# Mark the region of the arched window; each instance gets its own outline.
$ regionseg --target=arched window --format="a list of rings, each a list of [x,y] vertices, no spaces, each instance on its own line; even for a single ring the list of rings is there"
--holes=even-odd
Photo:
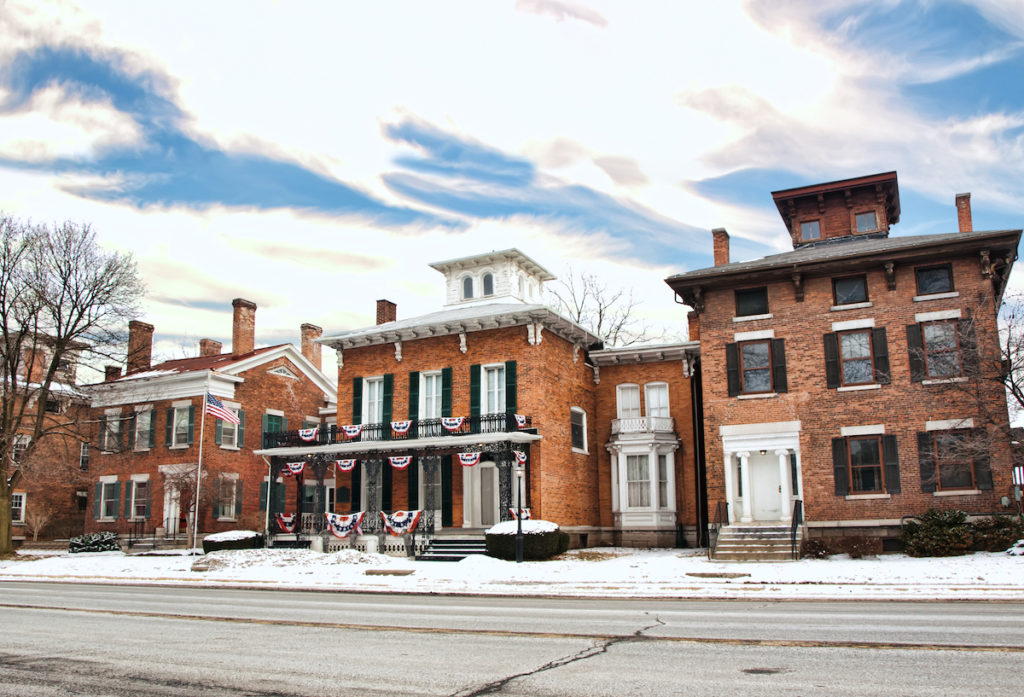
[[[494,284],[493,280],[493,276],[490,272],[483,275],[482,281],[483,289],[482,296],[488,296],[493,295],[494,291],[493,288]]]
[[[523,274],[519,274],[518,281],[518,292],[521,299],[525,299],[525,282]]]
[[[473,281],[472,277],[468,276],[463,279],[462,284],[462,295],[463,299],[469,299],[473,298]]]

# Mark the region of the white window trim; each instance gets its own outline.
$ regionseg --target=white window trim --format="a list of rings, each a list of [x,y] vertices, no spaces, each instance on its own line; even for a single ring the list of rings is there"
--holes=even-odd
[[[190,447],[187,441],[187,435],[184,443],[179,443],[177,439],[176,416],[179,409],[187,409],[193,406],[191,400],[184,400],[172,403],[171,443],[168,449],[186,449]]]
[[[863,301],[865,302],[850,303],[839,305],[834,305],[830,307],[830,311],[835,312],[848,310],[869,308],[873,307],[873,303],[870,301]]]
[[[922,302],[941,299],[952,298],[956,298],[960,296],[959,291],[951,291],[947,292],[935,293],[930,294],[914,296],[913,299],[914,302]]]
[[[507,378],[505,374],[506,366],[504,362],[485,364],[480,366],[480,384],[481,394],[480,396],[481,414],[497,414],[506,413],[508,409],[508,396],[505,391],[505,382]],[[497,370],[500,369],[502,373],[501,391],[503,404],[503,408],[499,411],[488,411],[487,398],[488,386],[487,375],[489,370]]]
[[[373,414],[371,418],[370,412],[369,387],[370,383],[380,383],[380,400],[381,408],[383,408],[383,389],[384,375],[363,377],[362,405],[361,403],[361,424],[372,424],[382,422],[383,415]]]
[[[660,380],[656,380],[643,384],[644,406],[644,415],[648,417],[657,418],[671,418],[671,408],[669,400],[669,386],[668,382]],[[666,416],[651,415],[650,408],[649,388],[664,386],[665,402],[665,406],[668,411]]]
[[[769,319],[773,319],[773,314],[769,313],[768,314],[754,315],[738,317],[733,317],[731,321],[735,323]]]
[[[178,400],[171,402],[171,408],[190,407],[194,405],[191,399],[187,399],[185,400]]]
[[[462,275],[458,278],[458,295],[461,300],[476,300],[479,296],[477,292],[477,279],[471,274],[467,273]],[[470,278],[472,295],[466,297],[465,290],[465,280]]]
[[[982,493],[979,489],[964,489],[962,490],[945,490],[941,491],[937,490],[932,492],[934,497],[963,496],[976,496]]]
[[[640,395],[640,385],[636,383],[621,383],[616,386],[616,419],[640,418],[643,413]],[[636,416],[622,416],[622,404],[621,393],[624,388],[635,388],[637,392],[637,412]]]
[[[926,431],[942,431],[974,428],[974,420],[972,416],[971,418],[960,419],[932,420],[926,422]]]
[[[874,328],[875,326],[875,322],[874,318],[866,318],[862,319],[832,322],[831,326],[833,332],[861,329]]]
[[[737,399],[743,400],[760,399],[774,398],[780,395],[776,392],[772,392],[769,393],[743,394],[737,395]]]
[[[478,272],[479,288],[479,298],[485,298],[494,297],[497,293],[497,275],[490,267],[486,267]],[[489,295],[484,293],[484,278],[487,274],[491,274],[491,279],[492,291]]]
[[[837,392],[850,392],[870,390],[881,389],[881,384],[877,383],[872,384],[841,386],[837,388]]]
[[[105,502],[106,504],[105,492],[107,484],[118,484],[118,479],[117,475],[105,475],[99,477],[100,489],[100,514],[98,520],[103,521],[112,521],[118,519],[118,512],[116,509],[113,516],[109,516],[105,515]],[[121,504],[119,497],[119,505]]]
[[[109,447],[111,435],[110,430],[110,422],[118,422],[118,429],[117,433],[118,439],[123,438],[124,419],[120,408],[104,409],[104,426],[100,446],[101,452],[108,453],[115,452],[115,449]]]
[[[230,509],[231,513],[227,516],[218,514],[217,521],[235,521],[236,517],[234,512],[237,505],[237,482],[239,478],[239,473],[222,473],[218,475],[218,489],[222,486],[225,481],[230,481],[234,483],[234,488],[232,489],[231,504]],[[218,502],[219,509],[223,505]]]
[[[841,436],[846,437],[856,436],[885,435],[885,428],[884,424],[874,424],[872,425],[851,426],[841,427]]]
[[[145,519],[145,516],[138,516],[136,513],[136,499],[138,492],[137,484],[141,482],[148,484],[150,480],[149,473],[142,473],[140,474],[131,474],[129,480],[133,482],[132,491],[132,499],[129,505],[130,514],[127,520],[140,520]],[[152,491],[147,493],[151,498]]]
[[[271,416],[278,416],[284,418],[285,414],[283,410],[273,409],[267,408],[265,410],[265,414]]]
[[[760,330],[744,332],[734,332],[734,342],[770,339],[775,339],[773,329],[767,329],[765,330]]]
[[[438,396],[440,399],[443,388],[443,379],[441,370],[420,371],[419,386],[419,395],[418,399],[417,412],[419,419],[432,418],[438,418],[425,416],[427,401],[426,386],[427,378],[437,376],[439,389]]]
[[[27,500],[27,493],[23,491],[11,491],[12,503],[12,525],[21,526],[25,524],[25,519]],[[15,496],[21,496],[20,518],[15,518],[13,514],[14,507],[13,505]]]
[[[931,312],[919,313],[915,313],[915,322],[921,323],[961,318],[961,309],[955,309],[953,310],[944,310]]]
[[[941,378],[935,378],[923,380],[921,384],[924,385],[934,385],[951,384],[967,382],[969,378],[966,376],[957,376],[959,377]]]
[[[152,408],[140,407],[135,407],[135,422],[133,432],[131,436],[133,443],[133,451],[138,452],[147,452],[150,450],[149,445],[149,429],[153,428],[153,422],[156,416],[155,412]],[[144,440],[145,444],[143,447],[139,445],[138,431],[139,421],[138,415],[149,412],[150,425],[146,432]]]
[[[587,421],[587,414],[585,410],[576,406],[572,406],[570,409],[570,413],[577,413],[582,415],[583,447],[579,448],[574,445],[571,448],[573,453],[588,454],[589,452],[588,448],[589,446],[587,430],[588,426]],[[570,418],[570,443],[572,443],[572,433],[571,435],[572,426],[571,415]]]

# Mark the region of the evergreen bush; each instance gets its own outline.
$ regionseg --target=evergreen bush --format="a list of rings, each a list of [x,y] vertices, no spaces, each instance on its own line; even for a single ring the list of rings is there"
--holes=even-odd
[[[204,554],[221,550],[257,549],[264,547],[264,540],[262,535],[254,534],[253,535],[244,537],[238,537],[231,539],[217,539],[216,535],[204,539],[202,543]]]
[[[96,532],[75,537],[70,539],[68,549],[69,553],[79,553],[112,551],[121,551],[120,543],[116,534],[112,532]]]
[[[909,521],[904,525],[901,537],[905,545],[907,555],[918,557],[934,556],[939,557],[963,555],[970,551],[971,541],[971,528],[967,523],[967,514],[959,510],[941,510],[933,508],[921,515],[919,521]]]
[[[569,546],[569,535],[557,529],[552,531],[542,532],[536,532],[523,535],[523,554],[525,560],[535,561],[546,560],[565,552]],[[488,532],[485,537],[488,556],[513,562],[516,558],[516,534],[495,534]]]
[[[984,518],[974,521],[970,525],[972,537],[971,549],[977,551],[1000,552],[1008,550],[1016,541],[1024,536],[1024,526],[1019,518],[998,515],[988,518]]]
[[[818,538],[802,539],[800,550],[800,556],[804,558],[824,559],[829,557],[833,553],[831,547],[824,539]]]

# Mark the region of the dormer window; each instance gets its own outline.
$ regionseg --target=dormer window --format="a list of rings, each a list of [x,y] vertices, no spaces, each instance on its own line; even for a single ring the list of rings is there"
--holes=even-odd
[[[473,299],[473,278],[468,276],[463,279],[462,284],[462,295],[463,299]]]
[[[801,223],[801,240],[816,240],[821,239],[820,222],[819,220],[813,220],[811,221],[806,221]]]
[[[490,272],[483,275],[482,281],[483,291],[483,296],[490,296],[494,294],[494,283],[493,276]]]
[[[856,224],[857,233],[874,231],[878,229],[876,211],[869,211],[867,212],[856,214],[855,218]]]

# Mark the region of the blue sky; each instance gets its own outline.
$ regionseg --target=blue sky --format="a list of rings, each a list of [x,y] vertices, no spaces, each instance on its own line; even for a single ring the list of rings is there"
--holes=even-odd
[[[372,4],[233,2],[204,5],[201,16],[178,3],[5,3],[0,6],[0,211],[35,220],[87,219],[109,246],[135,252],[150,288],[145,310],[167,352],[184,351],[201,336],[230,340],[230,299],[244,296],[258,303],[258,342],[295,340],[299,323],[310,320],[334,332],[372,322],[374,298],[398,301],[400,317],[435,310],[442,302],[440,278],[426,262],[516,246],[557,274],[594,272],[635,291],[650,322],[672,327],[683,317],[660,279],[710,262],[710,227],[729,228],[734,259],[784,251],[788,239],[771,201],[771,190],[889,170],[899,171],[903,218],[892,234],[927,234],[955,229],[954,193],[971,190],[976,229],[1020,228],[1024,217],[1024,15],[1018,2],[799,2],[784,0],[716,3],[697,12],[681,4],[511,0],[488,3],[446,0],[433,4],[382,2]]]

